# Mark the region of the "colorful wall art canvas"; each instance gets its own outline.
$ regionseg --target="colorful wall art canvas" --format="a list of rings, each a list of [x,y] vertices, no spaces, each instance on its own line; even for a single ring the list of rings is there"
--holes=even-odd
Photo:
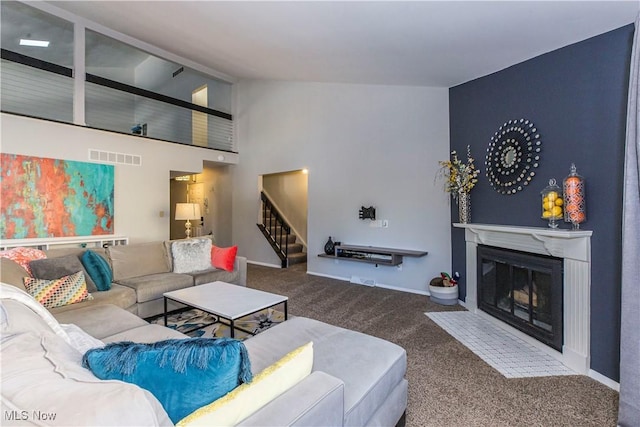
[[[0,239],[11,239],[81,236],[114,234],[114,166],[101,164],[53,159],[1,153],[0,158]]]

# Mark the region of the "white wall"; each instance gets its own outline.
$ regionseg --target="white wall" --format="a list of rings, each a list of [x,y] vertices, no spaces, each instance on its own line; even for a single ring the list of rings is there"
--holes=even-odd
[[[224,155],[226,164],[238,163],[238,155],[231,153],[158,141],[132,136],[119,134],[6,114],[1,114],[1,143],[0,150],[4,153],[19,154],[68,160],[88,161],[88,149],[95,149],[123,153],[142,155],[142,166],[115,165],[115,234],[128,236],[132,243],[137,242],[167,239],[169,235],[170,206],[169,187],[170,171],[181,171],[185,173],[201,173],[204,161],[217,161],[218,155]],[[164,212],[164,217],[160,216],[160,211]]]
[[[215,245],[222,247],[227,247],[234,244],[232,237],[232,214],[231,216],[233,190],[230,166],[209,166],[205,163],[205,168],[200,176],[204,185],[204,195],[208,202],[208,208],[205,207],[203,214],[205,219],[204,221],[203,234],[207,234],[213,232]]]
[[[408,87],[257,81],[241,81],[236,86],[236,118],[238,141],[243,160],[234,168],[233,237],[242,254],[255,262],[278,265],[279,261],[256,226],[259,198],[258,176],[266,174],[308,168],[308,272],[348,279],[353,275],[373,279],[382,284],[420,292],[426,291],[428,280],[451,267],[449,202],[441,183],[434,183],[439,160],[449,158],[448,89],[442,88]],[[381,246],[430,251],[424,258],[406,258],[401,271],[396,268],[318,258],[329,235],[345,243]],[[362,206],[376,206],[378,218],[389,220],[389,228],[369,228],[369,221],[358,220],[358,209]]]
[[[135,68],[135,86],[170,96],[188,102],[192,102],[192,91],[206,84],[208,88],[208,108],[231,113],[232,84],[218,80],[190,69],[187,69],[173,78],[173,74],[180,66],[155,56],[151,56]]]

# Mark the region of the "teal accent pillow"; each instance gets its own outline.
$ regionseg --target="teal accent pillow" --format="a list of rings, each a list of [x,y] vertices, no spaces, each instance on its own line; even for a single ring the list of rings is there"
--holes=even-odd
[[[128,342],[111,343],[104,347],[90,350],[83,355],[83,366],[89,369],[100,379],[115,379],[135,384],[151,392],[160,402],[172,421],[176,423],[197,409],[218,399],[241,384],[252,381],[250,360],[244,344],[240,341],[228,338],[213,339],[201,338],[173,339],[147,344]]]
[[[113,276],[112,270],[108,262],[100,255],[88,249],[81,257],[81,261],[85,269],[95,284],[98,291],[105,291],[110,290]]]

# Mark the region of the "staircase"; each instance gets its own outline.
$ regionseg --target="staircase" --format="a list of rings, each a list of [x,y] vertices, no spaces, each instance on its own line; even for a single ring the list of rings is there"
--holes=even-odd
[[[258,223],[257,225],[280,259],[282,269],[295,264],[307,262],[307,253],[303,251],[304,247],[301,243],[297,243],[297,236],[292,232],[290,227],[275,208],[272,203],[265,194],[261,191],[262,213],[262,223]]]

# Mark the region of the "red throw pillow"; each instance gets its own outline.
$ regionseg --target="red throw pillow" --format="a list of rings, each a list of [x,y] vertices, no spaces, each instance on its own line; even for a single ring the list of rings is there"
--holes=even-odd
[[[234,267],[235,259],[237,252],[237,246],[233,246],[228,248],[220,248],[213,245],[211,251],[211,264],[216,268],[223,269],[227,271],[233,271]]]

